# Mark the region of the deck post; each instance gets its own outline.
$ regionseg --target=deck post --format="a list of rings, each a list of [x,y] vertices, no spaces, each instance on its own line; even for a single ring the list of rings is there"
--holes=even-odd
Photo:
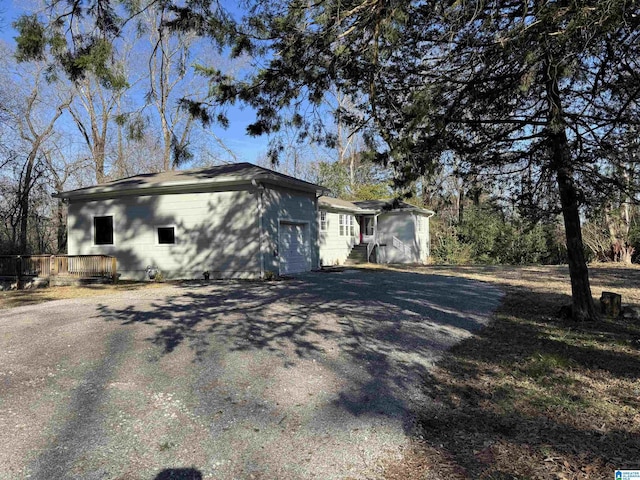
[[[22,258],[19,254],[16,258],[15,267],[16,265],[16,290],[20,290],[22,286],[21,283],[22,271],[23,265]]]
[[[57,260],[55,255],[51,255],[50,258],[50,276],[56,276],[58,272],[57,265]]]
[[[112,280],[114,284],[117,283],[117,260],[115,256],[111,259],[112,279]]]

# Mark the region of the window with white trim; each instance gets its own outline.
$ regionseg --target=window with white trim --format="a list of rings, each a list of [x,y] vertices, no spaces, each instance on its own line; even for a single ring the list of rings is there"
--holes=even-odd
[[[320,230],[323,231],[327,231],[327,212],[325,211],[320,211]]]
[[[350,215],[345,215],[339,214],[339,232],[340,236],[355,236],[355,218]]]
[[[111,214],[107,216],[99,216],[93,217],[94,235],[94,245],[114,245],[114,240],[113,217]]]
[[[156,238],[157,244],[162,245],[170,245],[176,243],[175,228],[174,226],[160,226],[156,228]]]

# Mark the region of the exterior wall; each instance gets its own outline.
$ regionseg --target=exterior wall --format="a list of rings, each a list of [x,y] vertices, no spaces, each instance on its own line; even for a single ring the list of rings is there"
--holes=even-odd
[[[339,227],[339,214],[350,214],[347,212],[337,212],[321,209],[327,212],[327,227],[326,231],[320,231],[319,235],[320,251],[320,261],[323,266],[337,265],[344,264],[352,248],[358,241],[360,234],[360,227],[354,215],[354,236],[340,236]],[[320,219],[318,212],[317,222],[319,226]]]
[[[397,212],[382,213],[378,218],[378,240],[381,245],[379,250],[378,263],[416,263],[421,261],[420,254],[420,247],[416,222],[416,215],[412,212],[395,211]]]
[[[319,268],[318,227],[317,220],[317,199],[315,193],[298,191],[269,185],[262,190],[262,224],[263,234],[262,248],[264,263],[264,272],[269,272],[280,273],[279,234],[281,222],[287,222],[305,225],[309,251],[304,254],[308,256],[309,270]]]
[[[69,206],[68,227],[68,254],[104,254],[117,256],[120,278],[145,279],[147,265],[159,268],[165,278],[203,278],[203,271],[209,271],[212,278],[248,278],[259,277],[260,273],[258,202],[255,193],[241,188],[236,190],[142,196],[124,196],[117,198],[92,201],[72,201]],[[93,216],[114,215],[114,245],[93,245]],[[158,245],[156,226],[175,226],[176,243],[171,245]]]
[[[418,223],[417,236],[418,240],[419,252],[420,261],[423,263],[427,262],[430,255],[430,224],[429,217],[425,215],[418,215],[416,219]]]

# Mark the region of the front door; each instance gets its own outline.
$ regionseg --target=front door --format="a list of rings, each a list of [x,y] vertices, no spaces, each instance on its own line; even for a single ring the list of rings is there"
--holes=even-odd
[[[375,237],[375,220],[374,216],[362,216],[360,224],[361,242],[366,244],[374,241]]]

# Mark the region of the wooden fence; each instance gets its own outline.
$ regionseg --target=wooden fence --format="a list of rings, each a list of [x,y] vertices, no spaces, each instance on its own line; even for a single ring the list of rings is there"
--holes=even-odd
[[[117,278],[117,261],[115,257],[104,255],[36,255],[10,256],[2,255],[0,259],[0,276],[17,277],[32,276],[46,278],[54,276],[66,276],[78,278],[110,278],[115,282]]]

